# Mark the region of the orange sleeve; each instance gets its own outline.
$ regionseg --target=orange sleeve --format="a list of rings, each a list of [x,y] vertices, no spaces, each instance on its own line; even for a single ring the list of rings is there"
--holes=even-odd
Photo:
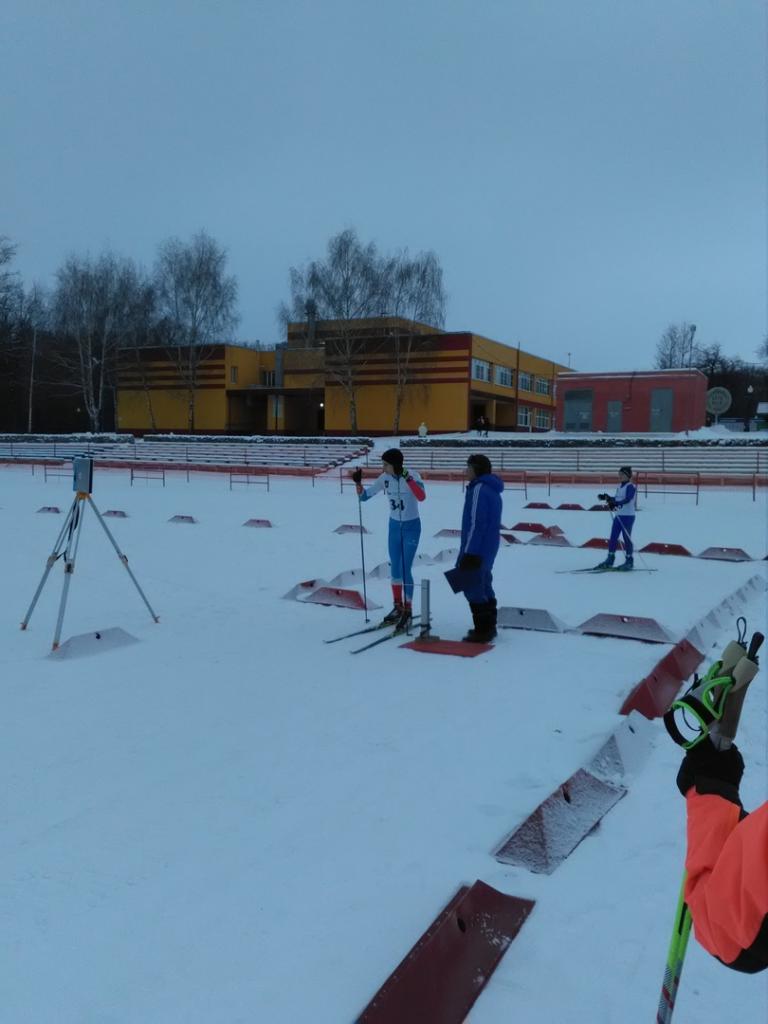
[[[696,938],[708,951],[730,966],[746,955],[754,971],[768,965],[765,946],[766,922],[768,918],[768,802],[740,821],[741,808],[718,795],[698,793],[693,786],[687,794],[687,841],[685,898],[691,912]]]

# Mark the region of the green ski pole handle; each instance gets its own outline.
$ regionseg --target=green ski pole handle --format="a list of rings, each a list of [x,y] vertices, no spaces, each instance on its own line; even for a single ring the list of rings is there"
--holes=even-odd
[[[723,712],[719,720],[710,731],[711,740],[717,749],[722,750],[728,749],[732,744],[736,734],[747,689],[759,669],[758,652],[764,641],[764,634],[755,631],[751,640],[748,651],[737,663],[732,671],[733,685],[730,690]]]
[[[729,642],[719,660],[713,663],[706,675],[700,680],[696,675],[693,686],[681,697],[675,700],[663,718],[666,729],[674,742],[686,749],[690,749],[700,742],[709,734],[711,725],[721,718],[730,692],[734,684],[732,671],[748,652],[741,639]],[[685,724],[694,734],[687,738],[679,728],[678,721]]]

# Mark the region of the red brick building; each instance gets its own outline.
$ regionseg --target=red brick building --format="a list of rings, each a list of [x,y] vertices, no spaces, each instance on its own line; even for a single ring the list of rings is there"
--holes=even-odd
[[[558,373],[556,380],[556,430],[574,432],[640,433],[645,432],[669,433],[697,429],[705,425],[707,378],[701,371],[694,369],[663,370],[588,374],[584,373]]]

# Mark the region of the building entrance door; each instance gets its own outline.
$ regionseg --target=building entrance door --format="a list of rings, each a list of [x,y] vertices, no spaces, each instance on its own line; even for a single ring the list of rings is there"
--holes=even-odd
[[[649,431],[654,432],[663,432],[667,433],[672,431],[673,393],[672,388],[656,388],[651,390],[650,418]]]
[[[607,407],[606,430],[611,433],[619,433],[622,429],[622,400],[611,400],[607,402]]]
[[[564,430],[567,432],[592,431],[592,416],[593,394],[592,389],[566,390],[564,398]]]

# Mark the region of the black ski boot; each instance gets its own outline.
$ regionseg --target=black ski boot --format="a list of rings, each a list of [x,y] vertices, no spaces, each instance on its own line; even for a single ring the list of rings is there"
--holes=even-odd
[[[634,566],[633,556],[626,556],[624,563],[617,567],[616,566],[616,571],[632,571]]]
[[[400,602],[395,602],[390,612],[383,618],[382,623],[388,625],[396,625],[400,619],[404,611],[404,607]]]
[[[607,556],[605,560],[594,567],[595,570],[604,569],[609,569],[614,566],[615,558],[615,553],[611,552]]]
[[[412,608],[410,604],[406,603],[401,609],[401,612],[399,617],[395,624],[395,631],[399,633],[404,633],[409,631],[412,621]]]
[[[472,611],[474,627],[463,637],[463,642],[484,643],[490,642],[497,636],[496,625],[496,610],[495,601],[469,605]]]

